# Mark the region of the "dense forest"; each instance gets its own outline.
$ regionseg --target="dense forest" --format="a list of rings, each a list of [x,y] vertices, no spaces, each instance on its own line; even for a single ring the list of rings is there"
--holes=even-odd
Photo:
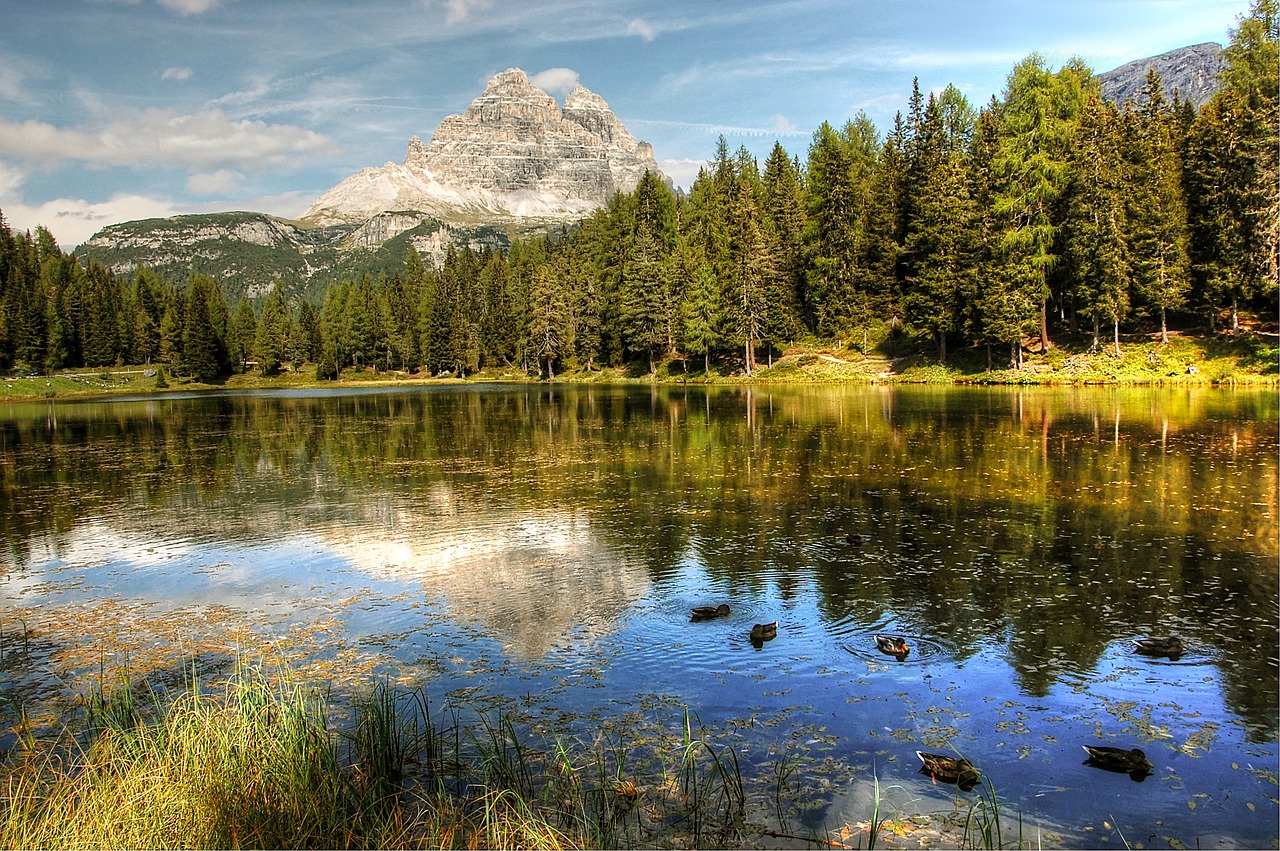
[[[394,273],[332,283],[321,303],[287,304],[280,287],[260,300],[229,305],[217,281],[199,274],[175,283],[142,268],[126,279],[61,252],[48,230],[17,234],[0,218],[0,369],[31,371],[122,364],[159,364],[202,380],[254,366],[269,374],[288,364],[316,363],[318,375],[335,377],[349,367],[464,374],[495,366],[551,377],[563,370],[638,363],[654,373],[662,361],[677,357],[709,371],[713,361],[752,373],[757,358],[808,338],[861,347],[895,332],[928,335],[945,364],[949,346],[978,346],[1019,368],[1025,345],[1047,351],[1057,334],[1092,333],[1095,346],[1120,344],[1121,326],[1143,320],[1167,335],[1170,315],[1223,316],[1234,330],[1244,308],[1277,309],[1277,243],[1280,236],[1277,0],[1255,0],[1233,31],[1219,93],[1199,111],[1176,96],[1167,101],[1153,72],[1138,100],[1119,107],[1103,99],[1090,69],[1076,59],[1054,71],[1036,54],[1012,68],[1002,97],[976,108],[953,85],[925,97],[917,84],[906,108],[883,135],[863,113],[839,127],[824,122],[814,133],[804,163],[777,144],[762,165],[744,148],[732,153],[723,140],[687,193],[675,193],[653,173],[578,225],[498,251],[451,249],[439,268],[429,268],[415,252]]]

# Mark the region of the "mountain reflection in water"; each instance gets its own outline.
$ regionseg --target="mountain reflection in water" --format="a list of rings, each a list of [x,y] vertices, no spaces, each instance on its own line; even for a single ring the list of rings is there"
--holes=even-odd
[[[1080,744],[1142,745],[1156,767],[1138,802],[1106,801],[1139,827],[1156,818],[1176,835],[1266,842],[1274,833],[1277,705],[1277,399],[1275,391],[971,389],[820,387],[693,389],[530,387],[230,394],[0,407],[0,532],[6,576],[0,584],[0,634],[20,619],[43,638],[27,661],[9,655],[18,688],[89,669],[96,641],[126,647],[130,634],[111,623],[173,620],[172,641],[233,648],[249,631],[294,636],[293,658],[326,654],[357,670],[441,683],[464,668],[484,671],[487,687],[583,711],[658,691],[690,706],[707,725],[738,717],[790,717],[833,730],[832,756],[880,777],[915,774],[915,750],[959,749],[1030,812],[1059,821],[1088,805],[1101,779],[1067,769],[1048,799],[1036,777],[1080,762]],[[1177,634],[1187,649],[1176,661],[1133,654],[1133,639]],[[905,636],[912,652],[900,661],[876,651],[875,633]],[[747,640],[751,624],[779,621],[779,636],[756,651]],[[1202,801],[1189,823],[1183,785],[1218,795],[1218,811]],[[691,606],[730,603],[729,617],[689,624]],[[587,685],[550,671],[557,666],[590,673]]]

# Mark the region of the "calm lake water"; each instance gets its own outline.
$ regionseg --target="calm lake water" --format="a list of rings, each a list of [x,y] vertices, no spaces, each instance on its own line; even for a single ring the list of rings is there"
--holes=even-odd
[[[271,392],[0,405],[0,689],[39,718],[64,710],[106,670],[128,669],[171,680],[193,659],[212,670],[238,656],[265,657],[343,689],[389,680],[426,691],[435,704],[518,710],[537,728],[567,730],[587,740],[604,729],[670,729],[688,709],[715,739],[736,749],[766,821],[800,834],[868,819],[876,777],[889,815],[954,811],[973,796],[920,775],[916,749],[964,753],[985,775],[1034,847],[1273,847],[1277,842],[1278,671],[1277,398],[1276,391],[811,387],[711,389],[519,386],[323,392]],[[1082,743],[1144,748],[1155,770],[1143,783],[1083,764]],[[1187,652],[1175,660],[1135,655],[1133,638],[1181,635]],[[912,649],[903,661],[876,651],[874,634],[902,634]],[[727,618],[691,624],[690,607],[726,602]],[[753,623],[778,621],[778,638],[756,647],[746,637]],[[12,745],[13,702],[3,702],[0,745]],[[794,766],[783,793],[773,794],[778,767]]]

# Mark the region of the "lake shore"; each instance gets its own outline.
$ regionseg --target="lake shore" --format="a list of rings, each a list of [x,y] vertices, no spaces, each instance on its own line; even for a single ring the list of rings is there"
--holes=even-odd
[[[549,378],[511,368],[484,369],[463,378],[396,371],[346,369],[337,380],[317,379],[314,364],[305,364],[269,377],[255,370],[233,374],[215,383],[203,383],[168,374],[164,367],[138,366],[69,370],[48,375],[8,376],[0,379],[0,399],[16,401],[58,398],[87,398],[201,390],[280,389],[506,383],[714,385],[719,386],[815,383],[1046,386],[1280,386],[1280,337],[1274,334],[1242,333],[1211,336],[1172,335],[1168,343],[1146,338],[1123,342],[1118,355],[1113,346],[1094,350],[1088,337],[1066,340],[1042,353],[1024,345],[1022,369],[1008,367],[1009,351],[970,348],[951,353],[946,364],[908,343],[878,346],[865,353],[852,346],[810,344],[791,346],[776,357],[763,356],[750,376],[737,364],[716,364],[706,373],[699,357],[667,356],[651,374],[643,366],[568,369]]]

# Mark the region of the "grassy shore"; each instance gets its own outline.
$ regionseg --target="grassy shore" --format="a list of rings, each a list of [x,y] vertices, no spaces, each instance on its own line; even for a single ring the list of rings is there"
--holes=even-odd
[[[707,739],[686,712],[683,725],[660,742],[601,739],[588,743],[525,730],[509,719],[482,714],[465,724],[455,709],[434,714],[422,696],[381,686],[347,699],[291,682],[289,676],[240,663],[228,679],[205,690],[193,682],[172,696],[127,681],[96,689],[58,732],[41,738],[17,724],[18,743],[4,758],[0,788],[0,848],[264,847],[269,848],[514,848],[739,847],[786,834],[754,823],[736,753]],[[870,848],[887,821],[876,818],[856,844]],[[854,828],[846,826],[841,843],[818,837],[795,837],[831,847],[849,847]],[[339,702],[348,717],[339,733],[328,726]]]
[[[1243,333],[1196,336],[1175,335],[1165,344],[1152,334],[1125,340],[1118,355],[1112,346],[1094,350],[1088,337],[1063,339],[1043,353],[1026,347],[1021,369],[1008,368],[1008,349],[967,348],[951,352],[945,365],[920,339],[883,339],[864,352],[859,345],[794,345],[773,357],[764,354],[750,377],[738,363],[713,363],[709,372],[703,370],[701,358],[666,357],[652,374],[640,366],[565,370],[554,377],[556,383],[607,383],[712,384],[716,385],[822,383],[1081,386],[1085,385],[1264,386],[1280,384],[1280,337],[1272,333]],[[232,375],[213,383],[196,382],[149,367],[123,367],[66,371],[50,375],[25,375],[0,378],[0,400],[111,396],[214,389],[300,388],[465,383],[538,382],[546,379],[511,368],[482,370],[463,379],[375,369],[346,369],[336,381],[317,379],[314,365],[306,364],[270,377],[255,371]]]

